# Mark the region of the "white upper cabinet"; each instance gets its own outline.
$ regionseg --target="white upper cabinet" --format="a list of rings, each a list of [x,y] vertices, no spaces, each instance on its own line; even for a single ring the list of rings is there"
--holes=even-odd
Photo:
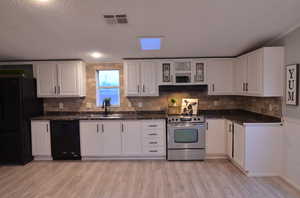
[[[232,95],[233,93],[233,66],[234,60],[232,59],[212,59],[207,62],[207,67],[208,83],[209,81],[208,88],[208,94],[211,95]]]
[[[140,94],[140,76],[139,74],[140,70],[139,68],[140,66],[138,62],[126,62],[124,66],[125,80],[125,92],[126,96],[139,96]]]
[[[35,70],[35,72],[37,80],[37,93],[38,97],[51,97],[56,96],[56,92],[57,92],[56,88],[57,84],[57,67],[55,63],[51,62],[44,62],[44,63],[36,65]]]
[[[233,73],[234,79],[234,93],[237,95],[243,95],[245,91],[246,86],[247,72],[247,56],[243,55],[245,56],[241,56],[237,58],[236,59],[234,65],[234,69]]]
[[[66,61],[54,62],[48,61],[46,62],[39,62],[34,65],[35,75],[37,79],[37,96],[42,98],[51,97],[85,97],[85,82],[86,84],[85,77],[86,79],[85,72],[85,64],[80,61]]]
[[[234,81],[235,93],[239,95],[258,96],[264,96],[268,97],[277,96],[283,96],[283,76],[282,76],[284,61],[284,47],[265,47],[252,52],[242,56],[237,59],[235,66],[234,75],[235,79]]]
[[[170,85],[174,84],[174,66],[172,61],[162,61],[158,63],[158,69],[159,67],[158,76],[159,74],[158,83],[160,85]]]
[[[205,84],[206,82],[206,61],[202,60],[194,60],[190,63],[192,63],[192,83],[195,84]]]
[[[157,63],[153,61],[130,61],[126,62],[124,67],[125,73],[125,92],[126,96],[157,96],[159,95],[158,91],[157,78]]]
[[[153,62],[142,62],[140,66],[141,78],[140,77],[141,87],[141,96],[158,96],[157,74],[157,63]]]

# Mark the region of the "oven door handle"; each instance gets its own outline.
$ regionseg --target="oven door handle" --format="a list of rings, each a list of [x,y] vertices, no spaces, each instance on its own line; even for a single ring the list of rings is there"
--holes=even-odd
[[[169,125],[169,128],[177,129],[180,128],[205,128],[205,124],[193,124],[191,125]]]

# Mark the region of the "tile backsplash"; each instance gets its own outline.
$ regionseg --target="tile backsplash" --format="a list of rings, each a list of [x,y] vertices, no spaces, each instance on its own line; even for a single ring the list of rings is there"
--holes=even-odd
[[[104,69],[116,69],[120,70],[121,85],[120,83],[121,104],[120,107],[113,107],[109,109],[112,111],[132,111],[136,110],[143,111],[167,111],[170,113],[178,113],[181,107],[170,107],[170,99],[173,98],[177,101],[177,105],[180,105],[182,98],[199,98],[198,110],[238,109],[242,109],[271,116],[281,117],[281,98],[277,97],[266,98],[237,96],[207,96],[207,86],[203,85],[204,86],[178,87],[160,87],[160,97],[132,97],[128,98],[124,96],[124,85],[123,78],[124,80],[123,64],[119,63],[104,63],[102,64],[88,64],[86,69],[87,81],[87,94],[85,98],[54,98],[44,99],[44,108],[45,112],[52,111],[68,111],[72,112],[89,111],[103,111],[102,107],[97,107],[96,102],[96,71]],[[63,103],[63,108],[59,109],[59,102]]]

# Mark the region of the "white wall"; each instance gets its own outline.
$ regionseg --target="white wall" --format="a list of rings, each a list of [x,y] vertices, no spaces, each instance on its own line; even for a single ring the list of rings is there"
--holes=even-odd
[[[282,103],[283,105],[283,114],[285,119],[284,136],[284,142],[283,171],[283,178],[300,190],[300,106],[285,106],[285,99]],[[271,44],[271,46],[285,46],[285,65],[296,64],[300,64],[300,28],[299,28],[284,37],[278,40]],[[298,90],[300,93],[300,85]],[[283,68],[283,74],[285,71]]]

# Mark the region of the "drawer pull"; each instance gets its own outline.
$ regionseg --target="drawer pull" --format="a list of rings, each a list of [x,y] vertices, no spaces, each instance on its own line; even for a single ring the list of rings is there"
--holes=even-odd
[[[149,142],[149,144],[157,144],[159,142]]]
[[[157,127],[156,123],[155,125],[147,125],[150,127]]]
[[[149,150],[149,152],[159,152],[156,150]]]
[[[148,135],[154,136],[155,135],[159,135],[156,133],[151,133]]]

